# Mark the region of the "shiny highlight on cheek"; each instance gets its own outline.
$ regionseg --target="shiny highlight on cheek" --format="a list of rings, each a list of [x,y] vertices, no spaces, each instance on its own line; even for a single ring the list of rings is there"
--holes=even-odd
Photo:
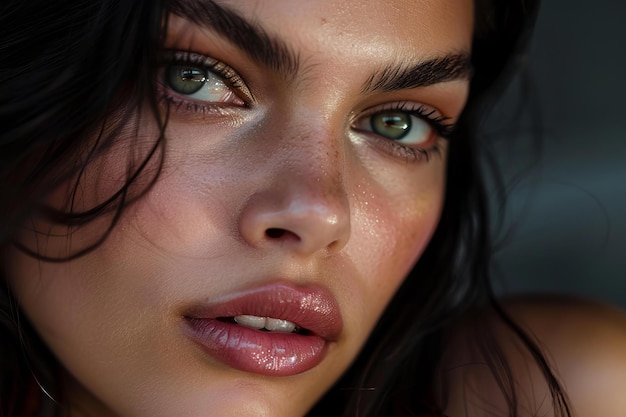
[[[444,184],[443,175],[438,173],[421,176],[419,180],[393,181],[392,191],[381,192],[373,192],[364,186],[358,186],[357,200],[355,217],[359,219],[354,238],[355,242],[370,242],[376,249],[364,248],[357,244],[357,250],[377,253],[382,256],[371,259],[361,259],[364,274],[368,275],[366,271],[380,269],[388,271],[394,278],[393,288],[399,286],[403,278],[420,256],[430,239],[438,223],[443,203],[443,190]],[[380,282],[376,277],[371,277],[371,286],[378,286]],[[432,162],[440,166],[446,166],[443,161]]]

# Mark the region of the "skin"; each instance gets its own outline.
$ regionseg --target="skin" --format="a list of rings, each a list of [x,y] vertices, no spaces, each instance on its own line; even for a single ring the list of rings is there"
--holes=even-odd
[[[220,2],[286,42],[302,59],[301,71],[290,78],[256,62],[217,33],[172,17],[165,47],[192,51],[223,61],[239,73],[254,98],[250,106],[202,103],[209,112],[192,112],[189,105],[173,106],[166,134],[165,164],[158,181],[140,200],[128,207],[109,238],[95,251],[68,263],[39,262],[15,250],[7,266],[11,288],[39,333],[65,367],[64,392],[71,416],[290,416],[303,415],[351,363],[399,285],[428,242],[438,222],[443,203],[446,141],[440,138],[427,145],[440,148],[428,158],[409,159],[391,150],[385,139],[353,127],[370,109],[400,102],[424,104],[454,121],[463,108],[469,87],[466,79],[389,92],[362,93],[367,76],[404,57],[414,62],[470,50],[473,20],[470,0],[342,1]],[[314,284],[327,288],[337,300],[344,325],[339,339],[331,344],[322,363],[307,372],[287,377],[271,377],[231,369],[205,353],[181,333],[182,312],[194,302],[208,303],[247,289],[279,280],[298,286]],[[106,154],[99,156],[81,179],[76,208],[91,208],[123,183],[128,158],[142,158],[156,136],[156,126],[147,112],[129,125],[125,132],[139,131],[137,139],[123,132]],[[67,231],[36,219],[36,229],[52,232],[47,238],[25,231],[21,241],[49,256],[63,256],[96,240],[112,219],[109,213],[66,237]],[[53,193],[48,203],[65,208],[72,182]],[[268,237],[267,229],[282,229],[279,237]],[[140,177],[137,186],[145,185],[148,178]]]

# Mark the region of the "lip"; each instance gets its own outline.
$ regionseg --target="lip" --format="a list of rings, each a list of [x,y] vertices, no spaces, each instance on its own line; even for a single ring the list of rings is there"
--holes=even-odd
[[[315,367],[322,361],[330,344],[338,339],[343,327],[341,316],[337,302],[327,289],[316,285],[300,287],[285,283],[275,283],[229,295],[208,305],[197,305],[189,308],[184,316],[184,332],[195,342],[215,359],[235,369],[264,375],[283,376],[299,374]],[[241,315],[250,315],[287,320],[306,330],[305,334],[292,333],[264,332],[217,319]]]

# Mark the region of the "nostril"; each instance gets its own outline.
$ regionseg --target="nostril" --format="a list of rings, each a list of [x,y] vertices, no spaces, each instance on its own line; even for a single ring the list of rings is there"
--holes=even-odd
[[[276,228],[270,228],[266,230],[266,236],[273,239],[280,238],[285,235],[286,231],[284,229]]]

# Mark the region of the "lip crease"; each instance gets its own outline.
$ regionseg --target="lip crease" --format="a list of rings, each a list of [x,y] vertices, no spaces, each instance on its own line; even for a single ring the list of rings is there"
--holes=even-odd
[[[230,367],[243,371],[266,375],[283,376],[293,375],[304,372],[318,365],[325,356],[328,346],[339,338],[343,327],[340,311],[336,300],[326,288],[315,285],[300,287],[287,283],[279,282],[236,293],[208,305],[194,305],[184,313],[184,331],[190,338],[214,358]],[[287,320],[294,323],[306,332],[296,333],[266,332],[224,321],[222,318],[239,316],[249,315]]]

